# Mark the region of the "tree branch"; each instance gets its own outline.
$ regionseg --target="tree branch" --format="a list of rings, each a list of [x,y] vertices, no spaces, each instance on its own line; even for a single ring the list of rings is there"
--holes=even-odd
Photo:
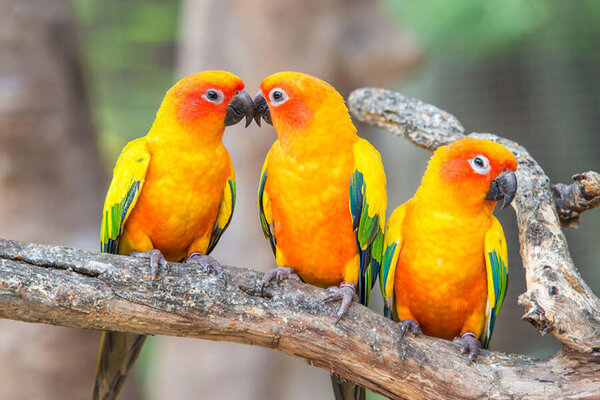
[[[540,166],[523,147],[513,141],[490,134],[473,133],[468,136],[493,140],[504,145],[515,154],[519,164],[517,174],[519,185],[517,196],[512,205],[516,212],[519,229],[520,251],[526,273],[527,291],[519,297],[519,304],[527,310],[523,318],[533,324],[542,334],[551,333],[567,348],[586,353],[600,353],[600,302],[578,273],[569,254],[567,243],[561,228],[548,178]],[[359,120],[387,130],[395,135],[405,137],[418,146],[432,151],[442,145],[448,144],[464,137],[464,128],[452,115],[435,107],[388,90],[365,88],[353,91],[348,101],[351,112]],[[587,191],[582,194],[580,190],[571,190],[566,199],[575,199],[567,204],[569,209],[580,203],[578,199],[586,197]]]
[[[560,183],[552,185],[552,189],[558,212],[562,226],[575,228],[579,227],[579,220],[580,214],[584,211],[600,206],[600,174],[593,171],[583,172],[572,177],[575,182],[570,185]]]
[[[304,359],[312,365],[326,369],[393,399],[410,398],[466,398],[496,396],[525,397],[555,397],[600,394],[600,364],[591,361],[593,356],[566,351],[549,360],[538,361],[525,357],[484,351],[476,363],[470,364],[451,342],[425,337],[400,339],[397,324],[360,305],[353,305],[348,314],[337,326],[333,324],[337,307],[320,301],[328,294],[324,290],[294,281],[268,287],[262,297],[259,292],[261,273],[244,268],[226,267],[227,287],[215,275],[181,264],[172,264],[167,275],[153,282],[146,261],[108,254],[94,253],[66,248],[0,240],[0,316],[25,321],[94,329],[124,330],[136,333],[170,335],[238,342],[270,348]]]
[[[259,289],[261,276],[257,271],[227,266],[228,286],[215,276],[182,264],[171,264],[170,272],[154,281],[150,277],[147,261],[108,254],[94,253],[66,248],[0,240],[0,317],[74,327],[190,337],[245,343],[274,349],[300,358],[393,399],[420,398],[424,399],[491,397],[516,398],[600,398],[600,303],[578,274],[570,258],[555,208],[548,178],[524,148],[511,141],[488,134],[471,134],[501,142],[514,152],[519,162],[519,193],[513,205],[517,215],[522,256],[527,275],[527,291],[519,299],[527,311],[524,317],[543,333],[551,332],[564,344],[563,350],[549,360],[536,360],[522,356],[483,351],[477,362],[472,364],[448,341],[423,336],[400,339],[397,324],[356,303],[338,325],[333,325],[338,304],[324,304],[325,290],[293,281],[269,286],[262,295]],[[385,90],[361,89],[350,95],[349,106],[358,118],[408,138],[415,144],[431,150],[462,137],[465,130],[454,117],[430,105]]]

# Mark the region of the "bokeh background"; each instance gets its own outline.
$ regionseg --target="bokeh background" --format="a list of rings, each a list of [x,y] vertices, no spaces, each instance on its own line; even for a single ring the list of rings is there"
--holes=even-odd
[[[600,3],[595,1],[507,0],[486,1],[474,0],[279,0],[0,0],[0,237],[97,249],[101,208],[115,160],[126,142],[146,133],[165,92],[178,78],[203,69],[228,69],[243,78],[251,95],[265,76],[284,69],[311,73],[334,84],[344,95],[361,86],[385,86],[436,105],[456,115],[469,131],[492,132],[515,140],[526,146],[554,182],[569,182],[571,174],[600,168]],[[331,399],[328,373],[280,353],[241,345],[178,338],[150,337],[122,394],[121,399]],[[90,394],[100,333],[0,320],[0,400],[29,399],[87,399]],[[258,222],[255,194],[263,159],[275,136],[272,127],[228,128],[224,140],[235,163],[238,186],[238,201],[233,222],[213,254],[223,263],[266,270],[275,264]],[[498,212],[510,244],[510,287],[496,327],[493,348],[546,358],[559,348],[552,337],[542,337],[520,318],[523,312],[516,300],[526,287],[518,250],[514,213],[510,210]],[[389,212],[413,195],[430,154],[384,132],[359,125],[360,133],[379,148],[388,174]],[[566,230],[573,259],[589,285],[600,294],[599,242],[600,212],[587,212],[579,230]]]

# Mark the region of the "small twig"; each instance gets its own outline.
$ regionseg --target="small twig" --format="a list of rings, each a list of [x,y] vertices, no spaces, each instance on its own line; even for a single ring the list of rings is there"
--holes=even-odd
[[[575,182],[569,185],[560,183],[552,185],[552,189],[557,207],[561,223],[563,227],[578,228],[580,223],[580,214],[584,211],[600,206],[600,174],[593,171],[583,172],[572,177]]]

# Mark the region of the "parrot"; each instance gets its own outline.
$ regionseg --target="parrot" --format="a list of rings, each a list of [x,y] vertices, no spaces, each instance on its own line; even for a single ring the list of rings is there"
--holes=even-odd
[[[261,290],[273,280],[290,279],[301,280],[309,284],[329,289],[330,293],[323,301],[342,300],[335,322],[339,322],[354,300],[368,306],[370,292],[377,278],[382,260],[383,236],[387,203],[386,178],[380,154],[368,141],[358,136],[342,97],[331,85],[315,77],[302,73],[287,71],[274,74],[264,79],[254,100],[254,119],[260,127],[261,119],[275,127],[278,138],[271,147],[264,162],[259,183],[258,204],[262,229],[273,250],[277,267],[263,275]],[[364,389],[331,375],[336,399],[364,399]]]
[[[503,145],[489,140],[473,138],[464,138],[448,145],[439,147],[431,157],[421,183],[414,196],[393,211],[387,222],[384,238],[383,263],[380,278],[380,285],[384,300],[384,315],[399,320],[402,337],[407,330],[454,341],[463,355],[468,352],[471,363],[475,360],[480,348],[489,348],[496,319],[506,294],[508,279],[507,245],[501,224],[492,213],[497,202],[501,200],[503,209],[516,197],[517,185],[516,173],[517,163],[515,156]]]
[[[253,120],[253,100],[244,89],[244,82],[232,73],[221,71],[204,71],[185,77],[168,90],[147,135],[129,142],[124,148],[117,161],[104,205],[101,229],[101,251],[148,259],[153,280],[160,270],[168,271],[168,262],[184,262],[191,265],[196,264],[206,270],[212,269],[225,281],[225,276],[219,263],[209,255],[230,223],[236,201],[236,184],[232,162],[222,140],[225,127],[236,124],[245,117],[247,127]],[[146,337],[138,334],[108,331],[103,333],[101,342],[93,394],[93,400],[116,399],[128,373],[138,356]]]

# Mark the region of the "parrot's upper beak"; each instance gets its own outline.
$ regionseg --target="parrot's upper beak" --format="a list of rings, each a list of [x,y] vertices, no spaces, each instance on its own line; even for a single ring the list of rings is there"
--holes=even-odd
[[[261,116],[268,124],[272,125],[271,117],[268,105],[264,97],[260,91],[259,91],[254,99],[254,119],[258,126],[261,126]]]
[[[505,208],[512,202],[516,195],[517,189],[517,179],[514,171],[504,171],[491,183],[490,188],[486,196],[485,200],[497,201],[504,199],[500,208]]]
[[[250,125],[252,121],[254,110],[253,100],[245,90],[240,90],[231,100],[226,111],[225,126],[229,126],[234,125],[241,121],[245,116],[246,120],[246,128]]]

